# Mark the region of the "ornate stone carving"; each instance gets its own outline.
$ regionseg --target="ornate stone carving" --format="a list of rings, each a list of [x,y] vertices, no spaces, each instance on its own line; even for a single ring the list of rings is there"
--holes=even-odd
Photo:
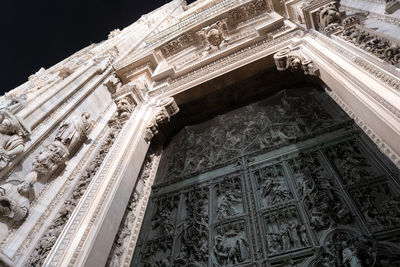
[[[164,56],[167,57],[171,56],[184,49],[188,47],[194,43],[197,40],[195,34],[191,31],[189,31],[179,36],[161,47],[160,49]]]
[[[258,15],[268,10],[268,6],[265,0],[254,0],[254,1],[235,9],[230,11],[229,14],[229,18],[231,21],[231,23],[238,23],[245,20]]]
[[[211,25],[203,28],[199,31],[198,30],[197,34],[200,38],[206,51],[208,51],[214,48],[218,49],[222,46],[229,42],[229,33],[227,23],[226,24],[227,19],[223,19],[223,20],[218,21]]]
[[[310,154],[308,155],[302,155],[299,157],[294,159],[290,164],[298,186],[298,193],[302,201],[308,210],[309,214],[310,222],[311,227],[317,231],[329,228],[339,224],[348,225],[353,222],[353,217],[344,201],[340,195],[336,185],[334,184],[333,179],[326,169],[324,169],[319,159],[316,155]]]
[[[302,97],[292,95],[288,92],[282,92],[279,96],[279,101],[263,108],[259,105],[248,106],[240,112],[233,114],[225,114],[214,119],[209,123],[213,123],[207,131],[198,130],[194,127],[187,127],[176,136],[180,141],[170,148],[171,154],[168,164],[168,170],[165,179],[169,181],[176,181],[185,177],[204,172],[221,164],[229,162],[239,155],[270,150],[285,144],[289,144],[300,140],[316,132],[329,127],[340,121],[333,118],[316,100],[317,93],[305,93]]]
[[[158,134],[159,134],[159,128],[160,126],[169,122],[170,118],[179,112],[179,108],[176,103],[174,99],[172,97],[168,97],[170,98],[163,99],[159,101],[156,107],[155,117],[154,118],[147,126],[145,132],[145,136],[144,138],[147,143],[150,143],[154,136]]]
[[[319,70],[315,64],[315,63],[310,60],[305,58],[302,54],[297,51],[297,53],[292,51],[288,48],[285,48],[274,55],[274,58],[276,66],[279,71],[287,71],[285,70],[297,71],[302,70],[305,75],[319,76]]]
[[[321,10],[319,14],[320,24],[320,30],[322,30],[327,27],[327,26],[335,23],[340,24],[341,22],[341,16],[338,9],[338,2],[334,2],[328,4],[321,8]]]
[[[112,30],[109,34],[108,37],[108,39],[112,39],[113,38],[121,33],[121,30],[117,28],[117,29]]]
[[[13,182],[9,182],[0,186],[0,216],[12,220],[12,222],[19,222],[25,219],[28,215],[31,201],[35,198],[35,194],[33,186],[36,181],[36,175],[29,175],[22,183],[18,184],[13,184]]]
[[[23,93],[19,95],[18,96],[11,93],[5,93],[3,100],[0,104],[0,110],[6,110],[14,114],[26,106],[27,96],[27,95]]]
[[[84,173],[77,184],[71,196],[65,200],[63,207],[58,213],[56,217],[36,246],[29,258],[26,266],[38,266],[42,265],[68,220],[74,209],[85,192],[92,179],[96,174],[108,152],[113,144],[115,139],[120,131],[125,120],[116,120],[116,123],[112,125],[111,130],[101,145],[96,157],[87,165],[89,166]],[[58,131],[59,138],[65,137],[67,132],[65,127],[60,127],[60,131]],[[88,125],[82,122],[77,125]],[[62,125],[68,125],[65,121]],[[81,119],[85,119],[85,117],[81,117]],[[117,114],[113,115],[117,117]]]
[[[351,43],[354,45],[359,47],[383,60],[390,64],[400,68],[400,51],[399,44],[375,33],[370,30],[368,30],[359,25],[356,25],[351,27],[344,29],[338,36]]]
[[[13,158],[20,154],[24,151],[25,143],[29,138],[30,134],[30,127],[26,125],[24,121],[10,112],[4,109],[0,111],[0,170],[5,168]]]

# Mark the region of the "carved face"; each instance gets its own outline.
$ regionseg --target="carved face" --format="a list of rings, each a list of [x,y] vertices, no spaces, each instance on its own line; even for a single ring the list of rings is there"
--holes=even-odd
[[[21,195],[25,195],[29,193],[30,189],[31,186],[29,182],[25,181],[23,183],[18,186],[17,190]]]
[[[209,43],[215,46],[219,46],[222,42],[223,40],[220,32],[216,29],[213,29],[209,31],[207,40],[208,38]]]
[[[0,133],[9,135],[10,134],[14,133],[15,129],[13,128],[15,128],[13,124],[10,119],[6,118],[5,119],[2,115],[2,120],[0,124]]]
[[[127,99],[123,99],[118,102],[117,107],[119,111],[129,112],[131,108],[131,106]]]

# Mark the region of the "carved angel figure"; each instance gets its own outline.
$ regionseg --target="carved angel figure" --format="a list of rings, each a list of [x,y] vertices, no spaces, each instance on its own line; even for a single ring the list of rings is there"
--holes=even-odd
[[[77,143],[81,142],[87,135],[91,129],[94,123],[87,121],[90,117],[89,113],[86,112],[81,114],[81,116],[74,116],[73,118],[63,121],[60,126],[56,135],[55,140],[59,141],[63,144],[68,148],[69,152],[71,152]]]
[[[6,167],[11,159],[24,151],[25,142],[28,138],[30,134],[30,128],[26,126],[24,122],[20,119],[9,112],[5,110],[0,110],[0,170]]]

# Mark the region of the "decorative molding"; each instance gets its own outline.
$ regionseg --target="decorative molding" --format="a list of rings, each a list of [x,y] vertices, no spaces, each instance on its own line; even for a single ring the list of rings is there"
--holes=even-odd
[[[377,146],[384,154],[388,156],[395,165],[400,168],[400,156],[395,153],[373,130],[361,119],[356,115],[348,105],[343,102],[341,98],[332,91],[330,90],[326,90],[326,91],[339,105],[360,127],[374,142]]]
[[[297,30],[282,36],[275,39],[267,39],[250,46],[229,54],[226,56],[204,66],[170,80],[167,86],[163,87],[162,84],[167,82],[167,79],[155,83],[154,87],[159,86],[159,87],[149,92],[149,95],[152,97],[160,95],[175,88],[187,83],[203,77],[209,74],[247,58],[265,50],[270,49],[276,45],[280,45],[286,41],[302,35],[303,31]]]
[[[400,118],[400,110],[396,107],[389,103],[384,99],[380,95],[343,69],[343,68],[334,61],[327,57],[321,52],[316,49],[309,44],[305,43],[304,45],[320,56],[320,57],[329,62],[330,65],[333,66],[343,74],[347,78],[373,98],[395,115],[396,117]],[[332,42],[328,42],[331,48],[335,48],[336,52],[343,53],[342,55],[347,61],[354,62],[351,58],[355,56],[349,52],[348,52],[343,49],[339,48]],[[383,74],[381,78],[389,76],[389,81],[398,81],[395,77],[391,77],[387,74]],[[376,73],[384,73],[379,70],[371,64],[364,61],[365,63],[373,69],[377,70]],[[325,37],[319,39],[326,43],[328,43],[322,39]],[[357,57],[358,60],[363,61],[362,59]]]

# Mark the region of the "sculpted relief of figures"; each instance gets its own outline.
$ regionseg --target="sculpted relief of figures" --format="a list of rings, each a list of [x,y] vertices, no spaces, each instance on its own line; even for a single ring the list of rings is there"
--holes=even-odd
[[[30,134],[30,127],[21,119],[14,115],[8,111],[3,109],[4,110],[0,110],[0,170],[5,168],[14,157],[20,154],[24,151],[25,143],[29,138]]]
[[[400,245],[389,241],[379,241],[359,234],[352,231],[344,230],[334,230],[328,234],[324,241],[323,245],[317,253],[316,261],[311,265],[318,267],[328,266],[330,267],[349,266],[353,267],[374,266],[380,267],[387,266],[398,266],[400,263]]]
[[[38,176],[42,177],[50,174],[61,166],[68,157],[73,154],[78,147],[84,140],[91,129],[92,123],[88,121],[90,114],[84,113],[80,116],[76,116],[61,123],[53,142],[45,146],[43,150],[37,155],[33,163],[32,171],[25,176],[22,182],[20,181],[15,184],[13,180],[0,186],[0,214],[3,219],[8,218],[15,222],[22,221],[28,214],[31,201],[35,198],[35,194],[33,185],[37,182]],[[0,114],[2,122],[0,125],[0,133],[2,134],[3,144],[2,153],[5,153],[1,160],[4,168],[9,159],[9,154],[22,153],[24,148],[24,140],[22,136],[29,136],[29,128],[25,127],[22,121],[17,118],[6,111],[2,110]]]
[[[282,167],[281,165],[276,165],[274,166],[269,166],[258,170],[254,173],[256,178],[257,185],[257,189],[259,193],[262,200],[262,206],[267,207],[291,200],[293,197],[285,180]]]
[[[283,91],[282,93],[272,98],[269,106],[262,103],[257,103],[217,117],[209,122],[207,130],[198,129],[194,126],[185,128],[174,138],[178,139],[170,149],[170,154],[166,179],[177,179],[201,173],[221,164],[231,161],[241,155],[261,151],[271,150],[280,146],[297,142],[309,136],[325,130],[334,125],[340,123],[341,119],[333,118],[325,109],[318,98],[319,93],[313,92],[297,96],[289,92]]]
[[[354,185],[360,183],[366,182],[368,180],[376,178],[380,176],[380,175],[377,171],[376,167],[373,166],[363,154],[355,142],[350,142],[346,143],[342,143],[332,147],[326,151],[327,155],[334,163],[337,169],[341,176],[342,182],[346,185]]]
[[[324,169],[318,157],[309,153],[308,155],[302,155],[290,163],[293,172],[298,186],[298,193],[301,200],[308,209],[311,227],[316,230],[321,230],[341,224],[346,225],[351,224],[353,220],[353,216],[339,193],[338,187],[334,184],[333,179],[329,173]]]
[[[232,266],[243,263],[251,259],[250,251],[250,247],[246,233],[246,226],[244,222],[239,221],[239,222],[232,223],[220,226],[216,228],[216,233],[214,239],[214,245],[212,251],[212,259],[213,266]]]
[[[268,212],[264,213],[264,218],[266,226],[266,239],[268,252],[271,254],[275,254],[285,252],[296,249],[309,246],[310,244],[306,228],[299,220],[295,206],[290,206],[280,209],[282,210],[275,210]]]
[[[181,223],[179,223],[177,228],[179,239],[179,251],[174,261],[174,266],[208,266],[209,248],[208,244],[209,226],[208,208],[209,202],[208,195],[209,197],[209,192],[208,188],[200,188],[196,187],[185,193],[185,215]]]
[[[229,179],[227,178],[220,182],[214,187],[217,195],[216,208],[216,218],[219,220],[223,220],[239,214],[243,213],[243,207],[242,192],[239,178],[235,178]]]

